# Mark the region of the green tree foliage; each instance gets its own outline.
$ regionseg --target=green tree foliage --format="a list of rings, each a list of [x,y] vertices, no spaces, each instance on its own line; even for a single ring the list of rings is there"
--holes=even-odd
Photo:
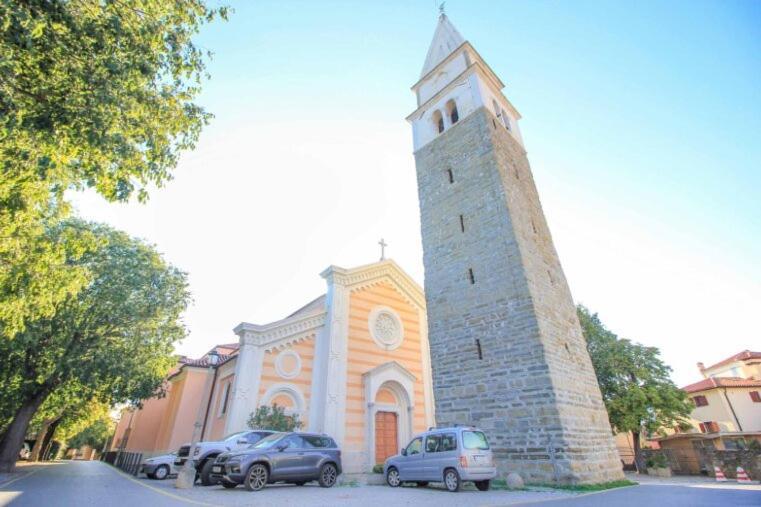
[[[51,316],[57,303],[72,295],[87,282],[82,271],[68,269],[65,261],[84,246],[77,241],[51,242],[47,234],[69,210],[63,194],[67,189],[92,187],[109,200],[127,201],[133,194],[145,200],[149,185],[159,186],[168,180],[181,152],[194,146],[210,115],[194,102],[205,74],[206,54],[191,41],[202,25],[219,16],[226,17],[226,9],[209,9],[202,0],[0,0],[0,231],[0,334],[12,337],[23,328],[25,320]]]
[[[670,378],[671,368],[662,361],[657,348],[644,346],[619,337],[605,327],[598,316],[579,304],[577,312],[611,423],[615,432],[631,432],[633,436],[636,464],[641,471],[644,467],[640,445],[641,433],[652,434],[684,425],[693,407],[684,391],[678,388]]]
[[[251,413],[247,422],[250,429],[263,429],[275,431],[292,431],[300,429],[303,426],[298,414],[288,415],[285,414],[285,408],[274,404],[272,406],[262,405],[257,408],[255,412]]]
[[[99,451],[102,450],[107,441],[112,435],[115,428],[115,423],[108,413],[108,406],[101,404],[93,403],[88,408],[88,412],[78,417],[64,420],[56,436],[60,440],[65,441],[68,448],[73,448],[77,449],[87,445]]]
[[[106,226],[70,220],[66,227],[88,231],[96,240],[97,248],[72,261],[73,265],[86,267],[90,278],[88,284],[76,295],[57,305],[54,316],[30,322],[13,340],[0,340],[0,382],[4,387],[1,405],[12,414],[0,442],[0,470],[11,468],[21,442],[35,413],[55,392],[61,406],[68,406],[67,401],[93,399],[103,403],[139,403],[157,393],[166,374],[174,363],[173,346],[186,332],[179,318],[189,302],[186,275],[166,263],[151,246]]]

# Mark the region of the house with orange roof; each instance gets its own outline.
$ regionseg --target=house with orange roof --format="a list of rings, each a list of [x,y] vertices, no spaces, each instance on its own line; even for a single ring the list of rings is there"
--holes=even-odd
[[[701,462],[700,448],[709,448],[719,450],[744,449],[753,440],[761,442],[761,352],[746,350],[707,367],[702,363],[698,363],[698,368],[704,379],[683,387],[694,405],[690,418],[692,428],[688,431],[679,431],[658,440],[660,448],[670,450],[674,457],[672,462],[676,461],[689,473],[699,473],[706,464]]]

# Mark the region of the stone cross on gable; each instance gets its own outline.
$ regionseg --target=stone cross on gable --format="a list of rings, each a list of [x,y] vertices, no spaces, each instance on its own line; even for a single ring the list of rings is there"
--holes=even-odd
[[[385,249],[388,245],[384,240],[382,237],[378,243],[380,245],[381,249],[381,255],[380,259],[381,261],[385,260]]]

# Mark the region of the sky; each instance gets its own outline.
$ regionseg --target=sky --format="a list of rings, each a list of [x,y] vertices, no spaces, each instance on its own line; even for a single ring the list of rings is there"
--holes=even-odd
[[[745,349],[761,349],[761,2],[449,1],[445,7],[450,20],[505,82],[504,93],[522,115],[521,129],[545,213],[575,301],[598,313],[608,328],[623,337],[660,349],[679,386],[700,380],[696,362],[714,363]],[[196,43],[214,54],[199,103],[215,116],[194,151],[184,153],[170,183],[152,191],[149,203],[111,204],[90,191],[73,196],[79,215],[118,227],[155,245],[167,260],[188,273],[194,302],[184,317],[189,333],[177,352],[198,357],[217,343],[237,341],[232,329],[242,321],[261,324],[280,319],[326,291],[320,272],[330,265],[353,267],[379,260],[381,237],[389,244],[386,254],[423,285],[422,250],[411,130],[404,118],[416,108],[411,86],[418,78],[439,15],[433,0],[370,2],[366,1],[229,1],[234,10],[228,21],[205,26]]]

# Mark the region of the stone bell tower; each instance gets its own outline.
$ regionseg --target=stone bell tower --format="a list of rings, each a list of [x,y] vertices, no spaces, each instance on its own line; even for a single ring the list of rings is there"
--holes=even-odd
[[[597,483],[623,478],[620,459],[567,283],[545,219],[518,125],[521,116],[502,93],[503,83],[469,42],[465,41],[443,13],[438,23],[419,81],[412,88],[417,97],[417,109],[407,118],[413,128],[424,254],[425,283],[437,424],[475,424],[488,433],[500,472],[519,472],[528,482]]]

